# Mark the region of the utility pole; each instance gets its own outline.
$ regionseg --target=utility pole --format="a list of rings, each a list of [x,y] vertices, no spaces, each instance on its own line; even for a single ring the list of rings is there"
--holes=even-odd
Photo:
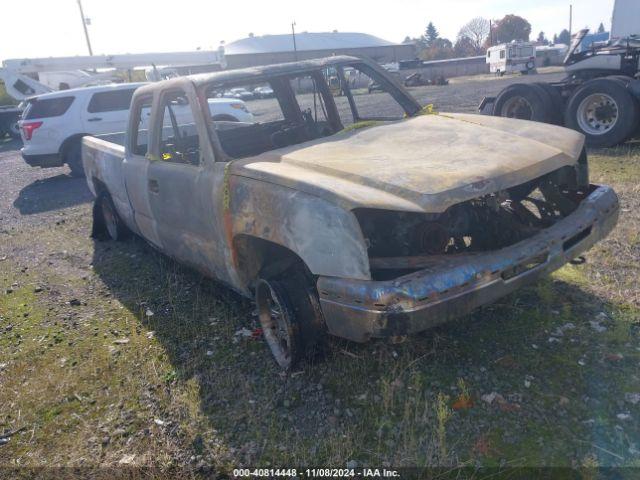
[[[77,0],[78,6],[80,11],[82,23],[86,40],[86,41],[90,56],[93,56],[92,48],[91,44],[87,27],[87,19],[84,15],[83,8],[81,2],[81,0]]]
[[[489,47],[493,46],[493,29],[492,20],[489,20]]]
[[[294,55],[295,61],[297,61],[298,60],[297,49],[295,32],[295,28],[296,24],[294,20],[291,24],[293,41]]]
[[[569,28],[570,40],[572,36],[572,24],[573,12],[573,8],[572,4],[570,4],[570,8],[569,23]]]

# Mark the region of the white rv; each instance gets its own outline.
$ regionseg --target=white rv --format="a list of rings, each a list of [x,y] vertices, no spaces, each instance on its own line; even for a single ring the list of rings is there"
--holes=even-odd
[[[506,73],[528,73],[535,70],[535,48],[533,44],[528,42],[518,42],[514,41],[510,43],[498,45],[491,47],[487,50],[486,62],[490,67],[490,72],[500,76]]]

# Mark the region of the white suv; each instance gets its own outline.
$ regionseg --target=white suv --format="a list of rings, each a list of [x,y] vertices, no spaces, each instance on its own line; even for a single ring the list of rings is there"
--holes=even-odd
[[[96,135],[123,132],[126,128],[131,99],[134,91],[146,83],[128,83],[71,89],[42,95],[28,99],[19,125],[24,146],[21,151],[24,161],[32,166],[47,167],[61,166],[65,163],[70,167],[72,175],[80,176],[84,175],[81,158],[81,138],[86,135]],[[253,122],[253,115],[241,99],[209,99],[209,110],[214,120]]]

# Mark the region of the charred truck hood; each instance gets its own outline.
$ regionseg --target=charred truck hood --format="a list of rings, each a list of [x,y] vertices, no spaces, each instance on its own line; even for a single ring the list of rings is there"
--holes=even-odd
[[[230,173],[285,186],[327,199],[347,209],[366,208],[433,213],[442,213],[453,205],[522,184],[563,167],[576,164],[584,147],[584,137],[575,131],[544,124],[498,117],[463,114],[432,114],[340,133],[330,137],[272,151],[254,157],[233,161]]]

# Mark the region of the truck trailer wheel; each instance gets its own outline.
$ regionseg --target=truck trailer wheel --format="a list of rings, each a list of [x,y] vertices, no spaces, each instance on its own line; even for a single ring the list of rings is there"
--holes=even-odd
[[[533,84],[538,86],[546,92],[550,100],[549,112],[551,121],[550,123],[557,125],[564,125],[564,118],[563,114],[564,110],[565,102],[558,88],[556,88],[548,83],[542,82],[536,82]]]
[[[549,123],[554,123],[555,117],[553,113],[554,109],[551,98],[545,89],[535,84],[514,84],[505,88],[497,97],[494,108],[494,116],[498,116]]]
[[[115,241],[121,241],[127,239],[130,235],[130,231],[119,216],[111,198],[108,193],[104,192],[95,199],[93,210],[93,229],[92,236],[95,238],[109,239]]]
[[[290,269],[276,279],[260,279],[256,287],[255,295],[258,314],[265,339],[276,361],[281,368],[288,370],[292,368],[304,358],[312,358],[323,351],[326,340],[326,330],[315,287],[305,274],[295,269]]]
[[[603,78],[589,81],[576,91],[569,101],[565,114],[565,123],[567,127],[575,129],[585,135],[587,145],[593,147],[610,147],[624,142],[631,137],[637,127],[640,114],[637,102],[626,88],[622,79],[613,79]]]

